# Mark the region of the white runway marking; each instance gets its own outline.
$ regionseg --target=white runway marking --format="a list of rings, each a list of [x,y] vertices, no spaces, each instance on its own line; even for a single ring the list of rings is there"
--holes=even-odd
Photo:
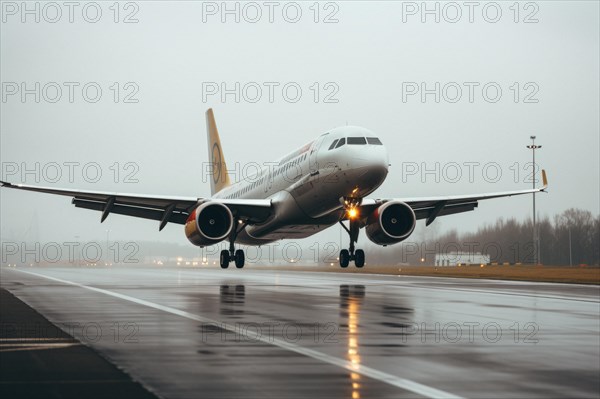
[[[379,381],[429,398],[435,398],[462,399],[462,397],[418,383],[408,379],[402,378],[362,365],[353,364],[348,360],[331,356],[315,350],[299,346],[283,340],[264,337],[247,329],[243,334],[250,339],[268,344],[318,360]],[[214,320],[184,311],[115,292],[61,279],[23,270],[13,269],[16,271],[55,281],[61,283],[78,287],[138,304],[192,320],[206,323],[219,324],[219,326],[232,332],[240,333],[240,330],[226,324],[220,323]]]

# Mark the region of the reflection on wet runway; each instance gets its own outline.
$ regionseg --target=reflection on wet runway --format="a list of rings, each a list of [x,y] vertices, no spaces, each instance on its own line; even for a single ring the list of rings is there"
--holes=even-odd
[[[96,349],[162,397],[175,398],[197,397],[200,392],[211,397],[326,397],[330,398],[467,397],[598,397],[599,345],[598,287],[452,279],[298,272],[276,272],[245,270],[232,277],[219,270],[203,269],[28,269],[21,271],[1,270],[3,285],[59,326],[94,323],[106,334],[92,343],[80,329],[73,335]],[[113,340],[111,326],[136,325],[135,343]]]
[[[365,285],[340,285],[339,289],[340,295],[340,315],[347,320],[348,337],[347,341],[348,345],[347,353],[347,357],[353,366],[354,370],[350,372],[350,378],[352,389],[352,399],[361,399],[360,389],[361,377],[356,371],[358,371],[361,363],[359,351],[359,319],[361,302],[365,295]]]
[[[222,284],[220,287],[220,314],[224,316],[229,316],[244,315],[244,308],[243,308],[245,296],[245,286],[240,284],[232,285]]]

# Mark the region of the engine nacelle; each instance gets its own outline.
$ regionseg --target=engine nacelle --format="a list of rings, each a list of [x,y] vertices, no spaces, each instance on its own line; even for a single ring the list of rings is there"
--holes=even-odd
[[[416,223],[416,217],[414,212],[410,206],[400,201],[390,201],[378,207],[367,220],[366,233],[369,239],[373,242],[380,245],[388,245],[397,243],[402,241],[409,237],[415,229]]]
[[[217,243],[227,238],[234,227],[234,219],[232,214],[228,207],[222,204],[214,202],[207,202],[196,208],[189,216],[185,225],[185,233],[188,239],[192,244],[202,247]]]

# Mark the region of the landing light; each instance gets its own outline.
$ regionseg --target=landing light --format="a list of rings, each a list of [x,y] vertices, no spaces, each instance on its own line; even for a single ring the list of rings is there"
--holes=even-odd
[[[358,215],[358,210],[355,208],[350,208],[349,210],[348,208],[347,214],[349,219],[353,219],[357,217]]]

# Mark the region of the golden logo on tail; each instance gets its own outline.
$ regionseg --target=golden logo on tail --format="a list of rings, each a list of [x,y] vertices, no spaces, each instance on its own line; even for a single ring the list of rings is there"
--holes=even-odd
[[[221,145],[217,127],[212,109],[207,109],[206,114],[209,158],[211,163],[210,171],[212,176],[211,182],[211,194],[221,191],[224,188],[230,185],[230,179],[227,170],[226,164]]]

